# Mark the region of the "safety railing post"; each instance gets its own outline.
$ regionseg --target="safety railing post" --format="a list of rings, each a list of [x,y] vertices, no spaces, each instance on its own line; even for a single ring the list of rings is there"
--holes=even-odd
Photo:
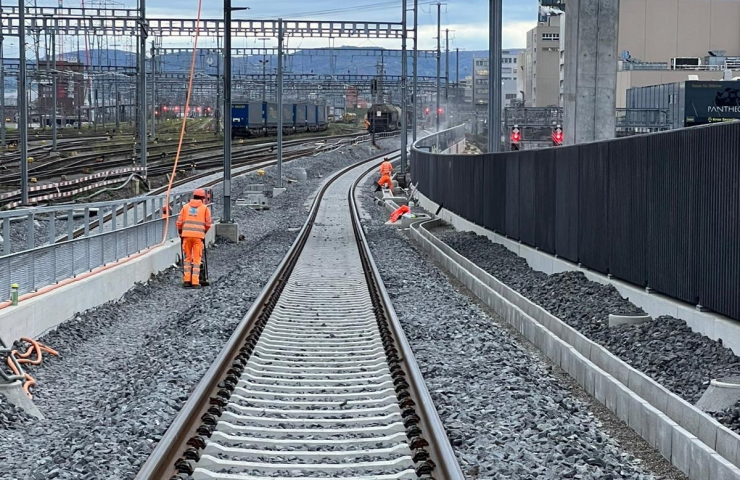
[[[57,275],[57,268],[56,249],[55,245],[56,231],[56,211],[51,211],[48,215],[48,219],[49,225],[48,229],[49,233],[48,237],[49,241],[49,245],[51,249],[52,273],[52,283],[56,283]]]
[[[140,251],[140,243],[139,236],[140,238],[138,227],[138,210],[140,202],[136,202],[133,209],[133,230],[135,234],[136,238],[136,252]]]
[[[27,249],[33,249],[35,245],[35,236],[34,217],[34,213],[32,212],[27,215]]]
[[[89,207],[85,207],[84,212],[84,236],[86,244],[87,269],[89,272],[91,269],[91,243],[89,235],[90,226],[89,223],[89,218],[90,213],[89,211]]]
[[[3,240],[3,251],[4,255],[9,255],[11,252],[11,248],[10,225],[10,217],[4,217],[3,220],[2,232]]]
[[[74,238],[74,210],[70,209],[67,213],[67,223],[68,237],[68,241],[72,241]]]

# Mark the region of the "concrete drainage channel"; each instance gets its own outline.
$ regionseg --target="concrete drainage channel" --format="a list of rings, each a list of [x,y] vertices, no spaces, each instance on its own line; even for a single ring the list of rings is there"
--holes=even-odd
[[[504,284],[465,258],[428,231],[440,225],[441,219],[417,221],[411,225],[410,234],[428,253],[557,365],[569,374],[587,391],[642,437],[674,465],[694,480],[740,479],[740,437],[711,417],[671,392],[641,372],[633,368],[559,319]],[[629,321],[638,321],[638,319],[619,319]]]

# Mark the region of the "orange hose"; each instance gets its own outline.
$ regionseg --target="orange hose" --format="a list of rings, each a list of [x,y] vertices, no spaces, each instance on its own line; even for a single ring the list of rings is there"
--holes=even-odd
[[[21,340],[30,344],[26,352],[20,353],[16,350],[12,350],[6,361],[12,372],[16,375],[20,375],[20,371],[16,367],[11,357],[15,357],[17,362],[27,364],[38,365],[42,363],[42,352],[46,352],[55,356],[59,355],[57,351],[37,341],[27,337],[22,337]],[[24,376],[23,391],[32,399],[33,397],[29,389],[37,384],[34,378],[24,371]],[[35,351],[38,357],[34,360],[29,358]]]
[[[143,255],[150,250],[161,246],[166,242],[170,219],[169,214],[165,218],[165,226],[163,230],[163,237],[160,243],[146,248],[140,252],[125,258],[98,268],[77,276],[26,294],[20,296],[18,300],[22,301],[33,298],[65,286],[126,263]],[[190,75],[186,100],[185,111],[175,160],[165,196],[165,205],[169,205],[169,199],[184,139],[187,116],[187,110],[190,103],[196,56],[196,51],[199,34],[199,24],[201,16],[202,4],[202,0],[199,0],[198,6],[193,53],[191,61]],[[12,305],[10,301],[0,302],[0,310],[4,309]]]

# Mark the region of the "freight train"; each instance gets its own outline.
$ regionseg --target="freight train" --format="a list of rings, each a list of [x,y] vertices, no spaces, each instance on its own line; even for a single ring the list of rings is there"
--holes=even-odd
[[[278,104],[269,102],[248,102],[244,103],[234,103],[231,114],[232,119],[231,132],[233,138],[249,138],[254,137],[276,135],[278,127]],[[320,105],[303,103],[283,104],[283,134],[289,134],[307,132],[323,131],[327,129],[327,123],[326,106]]]
[[[368,109],[366,121],[367,130],[371,133],[377,133],[397,131],[401,129],[402,113],[401,108],[397,106],[388,104],[374,104]]]

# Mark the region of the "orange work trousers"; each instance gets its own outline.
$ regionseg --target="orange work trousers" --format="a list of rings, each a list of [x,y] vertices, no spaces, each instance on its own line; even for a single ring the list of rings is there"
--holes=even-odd
[[[202,259],[203,247],[203,239],[186,237],[182,239],[183,249],[185,257],[183,264],[184,266],[184,276],[183,281],[192,285],[199,285],[200,283],[199,277]]]
[[[379,179],[378,183],[381,187],[385,185],[387,185],[387,186],[392,194],[394,193],[393,190],[393,183],[391,177],[388,175],[384,175]]]

